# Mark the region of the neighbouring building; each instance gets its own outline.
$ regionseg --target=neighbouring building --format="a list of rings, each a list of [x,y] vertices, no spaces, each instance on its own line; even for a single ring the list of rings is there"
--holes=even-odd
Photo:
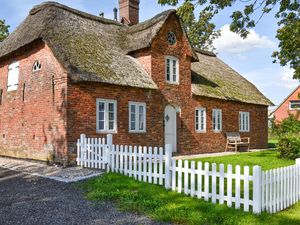
[[[226,142],[226,132],[239,131],[242,136],[251,137],[251,148],[267,148],[268,106],[272,104],[256,87],[219,59],[215,54],[197,49],[192,47],[181,21],[174,10],[166,11],[144,22],[139,23],[139,0],[119,0],[120,8],[120,22],[88,14],[57,3],[47,2],[33,8],[28,16],[6,40],[0,44],[0,155],[45,160],[54,157],[58,160],[66,159],[73,160],[76,155],[76,142],[82,132],[91,137],[102,137],[109,133],[113,134],[114,142],[120,144],[162,146],[167,143],[173,145],[173,151],[179,154],[189,154],[224,151]]]
[[[300,120],[300,85],[296,88],[290,94],[290,95],[285,98],[276,108],[270,115],[273,119],[275,123],[279,123],[283,120],[287,118],[291,115],[294,116]]]

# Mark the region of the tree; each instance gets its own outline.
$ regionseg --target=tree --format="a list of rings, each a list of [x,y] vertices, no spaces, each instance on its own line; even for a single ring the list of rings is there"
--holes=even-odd
[[[0,18],[0,42],[2,42],[9,34],[9,30],[8,30],[10,26],[5,24],[5,20],[1,20]]]
[[[239,34],[242,38],[246,38],[251,28],[254,28],[264,15],[276,10],[275,17],[278,22],[278,28],[276,37],[279,41],[278,51],[273,52],[272,57],[274,58],[274,62],[278,62],[283,66],[289,65],[290,67],[294,69],[294,79],[300,79],[300,4],[299,0],[223,0],[184,0],[183,4],[178,9],[178,14],[182,19],[185,25],[192,44],[203,49],[214,49],[212,45],[214,39],[219,36],[219,31],[215,30],[215,25],[211,21],[215,15],[226,8],[232,7],[238,4],[243,4],[243,10],[233,10],[230,17],[231,19],[230,29],[231,31]],[[158,0],[158,3],[162,5],[170,5],[175,6],[179,4],[179,0]],[[195,18],[195,12],[197,7],[201,8],[198,19]]]

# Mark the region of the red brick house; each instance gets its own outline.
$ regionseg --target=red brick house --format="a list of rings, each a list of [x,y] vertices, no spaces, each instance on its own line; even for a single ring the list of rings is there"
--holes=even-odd
[[[271,114],[274,119],[275,123],[279,123],[283,120],[287,118],[291,115],[292,115],[299,119],[300,121],[300,84],[295,90],[291,92],[291,94],[284,99],[283,102],[278,105],[278,106]]]
[[[120,22],[95,16],[52,2],[45,3],[33,8],[25,20],[0,46],[0,87],[1,91],[0,154],[11,156],[45,160],[52,156],[59,160],[63,158],[73,159],[76,149],[76,141],[82,133],[98,138],[112,132],[115,143],[122,144],[162,146],[166,143],[172,143],[174,152],[185,154],[224,151],[226,142],[225,131],[240,131],[242,136],[251,137],[251,148],[267,148],[267,136],[268,106],[272,103],[258,91],[256,87],[211,53],[195,49],[191,46],[181,22],[174,10],[164,12],[147,21],[139,23],[139,0],[120,0]]]

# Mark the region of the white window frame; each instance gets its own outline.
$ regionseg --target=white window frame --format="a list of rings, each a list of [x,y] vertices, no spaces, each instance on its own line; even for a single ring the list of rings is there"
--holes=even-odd
[[[11,63],[8,68],[7,85],[7,90],[8,92],[17,90],[18,86],[19,76],[19,61],[14,61],[16,62]]]
[[[212,130],[215,132],[222,132],[222,110],[220,109],[213,109],[212,112]],[[216,118],[216,122],[218,123],[215,123],[214,118]]]
[[[205,133],[206,131],[206,108],[200,107],[199,107],[195,109],[195,128],[196,132],[201,133]],[[203,119],[201,116],[200,112],[203,112]],[[203,124],[203,129],[201,128],[201,124]]]
[[[99,133],[117,133],[117,102],[116,100],[106,99],[97,98],[96,101],[96,132]],[[100,129],[99,126],[99,103],[104,103],[104,129]],[[109,116],[108,105],[112,103],[114,106],[114,122],[113,129],[109,129]]]
[[[250,113],[248,112],[239,112],[239,131],[242,132],[250,132]]]
[[[142,102],[136,102],[130,101],[129,104],[129,108],[128,106],[129,112],[129,126],[128,124],[129,132],[132,133],[145,133],[146,131],[146,103]],[[133,129],[131,129],[131,125],[132,121],[131,116],[131,106],[135,105],[135,128]],[[139,113],[139,108],[141,105],[144,109],[144,112],[142,120],[144,125],[143,128],[144,129],[139,129],[140,120]]]
[[[296,102],[296,104],[299,104],[300,102],[300,100],[291,100],[289,103],[289,110],[300,110],[300,108],[292,108],[292,104]]]
[[[165,61],[165,78],[167,82],[167,83],[174,84],[179,84],[179,75],[180,77],[179,70],[179,59],[173,56],[166,56]],[[174,65],[174,61],[176,61],[176,68],[175,66],[177,74],[176,73],[176,78],[175,82],[173,78],[174,74],[173,65]],[[167,64],[168,60],[170,60],[170,71],[169,78],[170,78],[168,81],[168,72],[167,74],[168,69]]]

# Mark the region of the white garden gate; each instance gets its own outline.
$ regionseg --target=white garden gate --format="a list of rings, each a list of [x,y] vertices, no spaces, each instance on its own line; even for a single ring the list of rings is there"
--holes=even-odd
[[[240,208],[247,212],[251,211],[258,214],[265,210],[269,213],[274,213],[282,210],[300,201],[300,159],[296,159],[296,165],[267,171],[262,171],[260,166],[254,166],[250,171],[250,167],[246,166],[242,168],[238,165],[233,168],[232,165],[213,164],[185,160],[185,161],[172,159],[172,149],[170,144],[163,147],[152,147],[120,145],[114,145],[112,139],[112,135],[107,135],[107,139],[93,138],[87,138],[82,134],[77,143],[77,165],[84,167],[102,169],[109,171],[123,174],[141,181],[155,184],[164,185],[166,189],[171,189],[174,191],[209,201],[215,204],[225,204],[230,207]]]

